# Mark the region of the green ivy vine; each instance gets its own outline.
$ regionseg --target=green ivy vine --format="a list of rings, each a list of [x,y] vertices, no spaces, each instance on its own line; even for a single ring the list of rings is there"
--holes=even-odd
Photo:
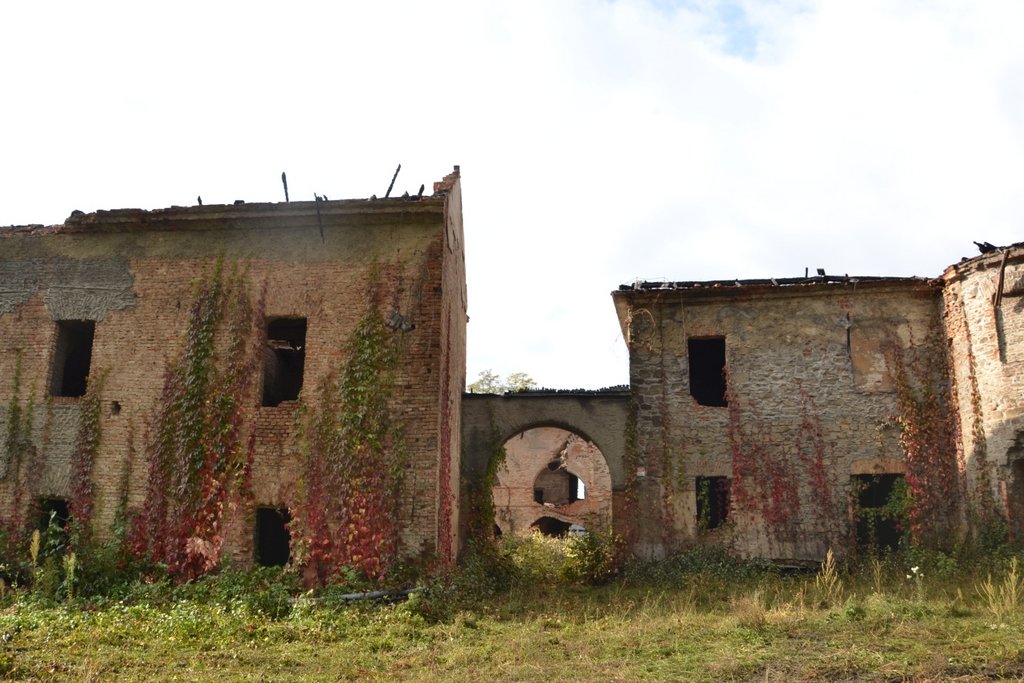
[[[484,477],[480,481],[472,483],[467,493],[467,506],[468,520],[466,529],[468,538],[475,543],[485,543],[494,539],[495,513],[493,491],[499,469],[505,464],[507,456],[506,450],[500,439],[500,435],[496,427],[492,426],[492,443],[494,444]]]
[[[253,458],[253,444],[244,437],[246,418],[254,402],[254,386],[265,336],[264,314],[265,288],[255,305],[246,292],[244,274],[236,268],[225,274],[222,260],[218,260],[210,277],[197,285],[184,334],[177,352],[167,365],[162,393],[150,423],[144,450],[149,463],[146,507],[132,534],[133,551],[153,562],[164,564],[176,580],[190,580],[218,566],[223,542],[222,514],[229,495],[246,495],[241,484]]]
[[[395,565],[399,549],[399,502],[407,459],[402,426],[392,411],[393,377],[399,359],[401,338],[386,326],[383,315],[372,305],[359,322],[345,346],[346,358],[339,370],[321,384],[316,406],[305,408],[298,424],[300,477],[290,509],[293,563],[308,569],[307,579],[321,585],[355,572],[377,582],[384,580]]]
[[[100,397],[108,372],[105,370],[88,378],[86,392],[79,404],[80,408],[79,424],[71,457],[70,493],[69,502],[69,539],[71,548],[80,551],[90,543],[92,532],[92,521],[95,504],[95,487],[92,475],[94,463],[101,439],[102,430],[100,421],[101,405]]]

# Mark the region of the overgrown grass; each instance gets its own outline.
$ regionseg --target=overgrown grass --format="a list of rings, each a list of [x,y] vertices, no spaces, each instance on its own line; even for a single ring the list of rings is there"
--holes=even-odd
[[[345,602],[336,590],[304,594],[291,574],[277,570],[222,574],[182,586],[139,582],[105,598],[78,595],[50,601],[24,591],[8,593],[0,611],[0,672],[8,678],[27,680],[536,680],[559,681],[716,680],[983,680],[1024,677],[1024,608],[1016,556],[943,565],[938,559],[928,565],[920,557],[876,559],[853,569],[834,562],[815,573],[785,573],[766,565],[740,562],[715,549],[701,549],[654,563],[626,565],[616,576],[580,549],[603,557],[600,545],[582,546],[532,537],[474,550],[459,571],[432,580],[405,603]]]

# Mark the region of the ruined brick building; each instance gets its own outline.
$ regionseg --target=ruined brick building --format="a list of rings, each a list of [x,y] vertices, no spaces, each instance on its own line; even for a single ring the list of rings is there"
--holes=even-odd
[[[137,542],[186,572],[223,557],[274,564],[288,559],[288,518],[300,514],[307,557],[320,553],[324,562],[376,563],[375,555],[453,558],[457,541],[460,399],[465,382],[466,294],[458,167],[426,197],[181,207],[155,211],[125,210],[75,213],[63,225],[0,229],[0,419],[7,435],[0,444],[0,515],[7,529],[33,525],[36,514],[86,517],[97,538],[109,536],[119,514],[136,519]],[[338,473],[323,463],[331,432],[364,460],[390,448],[402,458],[378,463],[383,473],[361,470],[357,461]],[[386,495],[338,494],[324,488],[343,475],[388,490]],[[353,433],[373,429],[377,443]],[[391,526],[381,535],[375,516]],[[158,488],[195,490],[168,494]]]
[[[747,556],[803,560],[819,560],[829,547],[845,553],[865,544],[892,545],[908,527],[922,540],[948,547],[985,526],[1009,521],[1011,533],[1020,538],[1024,498],[1024,361],[1024,247],[1017,245],[960,262],[935,279],[830,277],[714,282],[639,282],[612,293],[629,353],[636,440],[629,465],[633,494],[631,521],[621,520],[638,553],[652,555],[692,542],[720,542]]]
[[[1024,530],[1024,246],[1015,245],[959,263],[937,278],[817,277],[719,282],[636,282],[612,293],[630,360],[630,387],[602,391],[540,392],[501,396],[464,395],[467,306],[458,168],[424,197],[124,210],[73,215],[62,225],[0,229],[0,529],[8,540],[52,516],[99,540],[118,537],[188,577],[221,561],[301,564],[312,581],[354,564],[379,577],[397,557],[450,562],[473,525],[483,486],[495,510],[488,533],[614,528],[640,556],[656,556],[693,543],[722,543],[742,555],[794,560],[819,560],[829,547],[845,553],[865,544],[893,544],[904,529],[943,545],[1005,518],[1017,539]]]
[[[830,547],[844,555],[865,547],[895,546],[907,530],[924,542],[947,547],[1008,521],[1010,534],[1019,539],[1024,531],[1024,408],[1021,396],[1024,338],[1024,247],[1017,245],[960,262],[936,278],[814,276],[802,278],[703,282],[636,282],[612,293],[630,360],[630,386],[626,392],[531,392],[494,397],[467,395],[463,401],[463,493],[484,477],[498,446],[504,445],[506,463],[497,468],[493,493],[498,532],[533,528],[561,533],[571,522],[591,528],[614,528],[639,556],[654,557],[694,543],[720,543],[741,555],[796,561],[819,561]],[[567,458],[572,435],[608,464],[610,491],[590,467]],[[558,493],[547,503],[549,480],[563,485],[584,481],[594,504]],[[554,439],[549,445],[534,437],[545,431]]]

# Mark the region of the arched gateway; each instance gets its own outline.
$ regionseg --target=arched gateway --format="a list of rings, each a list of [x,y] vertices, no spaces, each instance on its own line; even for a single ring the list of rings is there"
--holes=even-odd
[[[627,389],[571,392],[534,391],[503,395],[464,394],[462,404],[462,488],[464,494],[484,484],[492,457],[504,446],[506,454],[505,466],[497,470],[493,490],[497,531],[503,533],[524,531],[532,527],[551,534],[565,533],[572,524],[588,528],[618,526],[616,508],[620,506],[625,489],[625,435],[630,396]]]
[[[519,433],[504,442],[505,460],[497,469],[492,494],[496,523],[502,533],[524,533],[536,528],[546,535],[561,536],[572,530],[604,530],[610,527],[612,515],[612,489],[609,468],[599,447],[579,435],[559,427],[535,427]]]

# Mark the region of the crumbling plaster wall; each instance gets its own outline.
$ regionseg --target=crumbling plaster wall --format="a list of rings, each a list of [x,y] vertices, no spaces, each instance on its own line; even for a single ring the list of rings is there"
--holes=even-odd
[[[636,408],[637,466],[634,550],[643,556],[657,556],[688,543],[710,541],[729,544],[741,555],[785,559],[820,559],[830,546],[841,552],[849,543],[848,498],[851,474],[901,470],[903,458],[895,429],[885,427],[898,406],[882,349],[887,338],[906,348],[923,342],[937,319],[939,294],[934,286],[917,281],[901,285],[855,284],[774,288],[738,287],[732,290],[619,291],[613,294],[630,352],[631,385]],[[697,337],[725,337],[728,407],[699,406],[690,393],[687,339]],[[733,506],[729,525],[709,532],[697,531],[695,477],[731,477]],[[739,506],[738,459],[748,459],[744,487],[751,502]],[[820,456],[824,473],[815,473],[813,463]]]
[[[33,440],[45,463],[35,487],[40,495],[68,496],[69,460],[77,427],[79,399],[47,397],[56,333],[55,319],[96,320],[91,375],[109,371],[102,393],[101,442],[94,467],[97,506],[94,527],[102,537],[113,520],[122,474],[130,467],[129,506],[142,507],[147,467],[141,456],[149,417],[161,393],[165,365],[184,331],[196,279],[210,276],[218,258],[244,269],[246,286],[255,301],[265,284],[267,317],[304,316],[308,321],[302,400],[315,404],[318,387],[344,360],[344,344],[374,295],[387,313],[396,311],[416,327],[403,333],[403,353],[395,375],[395,410],[403,421],[409,460],[402,497],[401,542],[405,554],[436,551],[440,529],[454,524],[439,521],[437,497],[441,458],[442,403],[457,405],[463,384],[465,350],[464,269],[447,265],[461,259],[461,204],[453,208],[445,195],[416,201],[358,201],[198,207],[150,212],[129,210],[73,216],[64,226],[0,229],[0,273],[7,277],[0,293],[0,406],[7,406],[14,391],[14,366],[21,357],[20,398],[34,401]],[[256,504],[281,505],[294,485],[295,465],[291,436],[297,405],[287,402],[277,407],[252,407],[250,427],[257,437],[253,482]],[[247,510],[229,510],[227,554],[244,563],[252,558],[252,521]],[[9,476],[0,481],[0,514],[7,514],[17,483]],[[453,308],[447,300],[458,301],[463,317],[446,328],[442,308]],[[448,249],[448,233],[458,231],[458,249]],[[259,402],[261,377],[253,377],[255,401]],[[129,461],[129,441],[135,442],[136,461]],[[453,449],[458,453],[457,421]]]

